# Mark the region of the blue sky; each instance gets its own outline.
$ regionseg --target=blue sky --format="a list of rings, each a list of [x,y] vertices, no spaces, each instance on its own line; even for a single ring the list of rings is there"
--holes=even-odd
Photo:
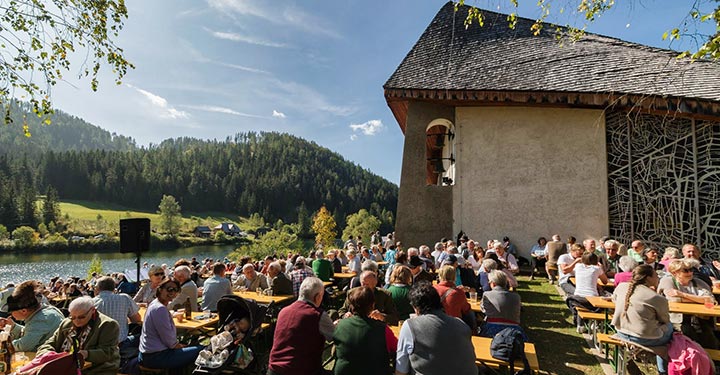
[[[384,100],[382,86],[445,2],[408,0],[389,1],[369,0],[326,1],[158,0],[127,1],[130,14],[118,43],[137,68],[128,73],[120,87],[114,85],[106,68],[98,92],[92,92],[87,81],[68,80],[53,88],[54,106],[110,131],[133,137],[142,145],[182,136],[221,140],[235,133],[249,131],[276,131],[290,133],[318,143],[394,183],[399,183],[402,158],[403,136]],[[624,2],[589,26],[589,31],[657,47],[681,49],[680,45],[661,40],[662,32],[680,25],[690,6],[674,0]],[[494,10],[508,10],[509,0],[467,1],[466,3]],[[521,1],[519,16],[536,18],[539,13],[534,1]],[[582,19],[577,15],[567,11],[548,20],[564,24]]]

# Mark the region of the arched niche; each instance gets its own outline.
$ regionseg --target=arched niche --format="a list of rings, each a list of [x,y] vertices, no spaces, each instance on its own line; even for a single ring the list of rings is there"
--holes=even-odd
[[[455,142],[455,130],[452,122],[443,118],[432,120],[426,127],[426,185],[450,186],[454,184],[455,180],[454,146]]]

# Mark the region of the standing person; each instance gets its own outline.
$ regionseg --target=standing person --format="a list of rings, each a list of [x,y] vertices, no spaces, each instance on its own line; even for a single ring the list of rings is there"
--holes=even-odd
[[[116,284],[112,278],[107,276],[99,278],[96,284],[96,295],[93,300],[94,305],[99,312],[106,315],[117,322],[119,327],[118,339],[120,354],[120,366],[124,366],[128,361],[137,356],[138,352],[139,338],[129,334],[129,326],[128,321],[135,324],[141,324],[142,320],[139,313],[139,308],[135,302],[125,293],[116,294],[112,293]]]
[[[155,297],[157,288],[167,275],[161,266],[154,265],[149,268],[149,281],[144,284],[135,296],[133,300],[141,306],[146,307]]]
[[[176,310],[181,308],[189,298],[192,311],[198,311],[198,292],[197,286],[191,278],[191,269],[187,266],[180,266],[175,268],[174,275],[175,280],[181,285],[179,292],[175,298],[170,304],[171,307]]]
[[[83,360],[92,363],[90,367],[81,371],[86,375],[105,375],[116,374],[119,369],[120,359],[118,345],[119,327],[117,322],[111,318],[97,311],[92,298],[87,295],[73,300],[69,306],[69,317],[64,319],[51,338],[38,348],[35,356],[40,356],[50,351],[61,352],[77,352]]]
[[[38,347],[51,337],[64,318],[62,312],[53,306],[40,304],[36,294],[40,287],[39,282],[30,280],[22,283],[16,287],[7,301],[8,311],[13,319],[5,318],[0,318],[0,328],[4,328],[7,324],[11,326],[10,338],[15,351],[36,351]],[[23,321],[24,325],[14,322]]]
[[[558,263],[561,256],[567,253],[566,245],[560,240],[560,236],[558,234],[554,234],[551,241],[546,244],[545,252],[546,262],[546,271],[551,284],[554,284],[556,274],[559,277],[563,275],[559,271],[559,267]]]
[[[280,311],[275,328],[272,348],[270,354],[268,375],[318,375],[323,373],[322,362],[322,354],[326,340],[331,340],[334,332],[334,325],[325,311],[320,308],[324,292],[322,280],[315,277],[309,277],[304,279],[300,287],[298,300]]]
[[[439,295],[429,282],[422,282],[412,286],[409,294],[410,302],[417,316],[406,321],[400,330],[396,354],[396,375],[405,375],[413,372],[417,374],[435,374],[476,375],[478,370],[475,364],[475,353],[471,340],[472,330],[459,319],[447,315],[443,310]]]
[[[641,265],[633,269],[633,277],[631,282],[620,284],[615,290],[612,297],[615,304],[615,313],[612,320],[612,324],[617,330],[616,335],[624,340],[633,342],[646,346],[660,346],[665,345],[672,339],[673,327],[670,321],[668,300],[654,290],[658,285],[658,276],[651,266]],[[657,368],[659,374],[667,374],[667,361],[657,355]]]
[[[333,265],[325,257],[323,250],[317,250],[315,253],[316,259],[312,264],[313,271],[317,277],[324,281],[329,281],[333,277],[334,273]]]
[[[397,349],[397,340],[387,324],[370,316],[375,310],[375,293],[372,288],[362,286],[351,290],[348,294],[349,307],[352,316],[342,320],[338,323],[333,336],[337,356],[333,372],[337,375],[356,374],[390,374],[390,353],[394,353]]]
[[[160,369],[170,369],[172,373],[177,374],[182,373],[183,369],[194,362],[202,348],[198,346],[188,347],[178,341],[176,327],[167,306],[180,290],[180,283],[172,279],[167,279],[159,285],[157,292],[157,298],[151,302],[145,314],[139,348],[140,353],[138,357],[139,364],[145,367]]]
[[[203,287],[203,299],[201,305],[201,310],[215,312],[217,311],[217,303],[222,296],[231,294],[233,293],[231,283],[225,276],[226,268],[225,264],[218,262],[213,265],[212,270],[213,275],[204,282]]]

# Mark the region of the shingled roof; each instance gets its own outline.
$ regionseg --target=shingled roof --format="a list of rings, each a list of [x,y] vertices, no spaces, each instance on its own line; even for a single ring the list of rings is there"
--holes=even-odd
[[[705,61],[691,62],[687,59],[676,59],[678,52],[655,48],[595,34],[588,33],[578,41],[560,44],[555,37],[555,25],[546,24],[539,36],[534,36],[530,28],[534,20],[519,18],[515,29],[509,29],[507,15],[483,10],[485,24],[481,27],[475,21],[467,30],[463,23],[468,10],[462,8],[455,14],[453,2],[448,2],[438,13],[415,45],[385,84],[387,100],[391,91],[407,90],[446,90],[630,94],[658,97],[692,98],[717,103],[720,99],[720,63]]]

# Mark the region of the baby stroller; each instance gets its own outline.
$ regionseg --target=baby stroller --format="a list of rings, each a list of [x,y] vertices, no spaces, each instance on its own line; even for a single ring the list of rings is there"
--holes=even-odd
[[[227,295],[220,298],[217,305],[220,325],[217,335],[211,339],[211,345],[201,352],[195,362],[197,366],[192,375],[241,374],[265,374],[267,362],[259,359],[257,354],[253,354],[253,346],[259,341],[253,339],[258,333],[268,311],[268,306],[258,305],[256,301],[233,295]]]

